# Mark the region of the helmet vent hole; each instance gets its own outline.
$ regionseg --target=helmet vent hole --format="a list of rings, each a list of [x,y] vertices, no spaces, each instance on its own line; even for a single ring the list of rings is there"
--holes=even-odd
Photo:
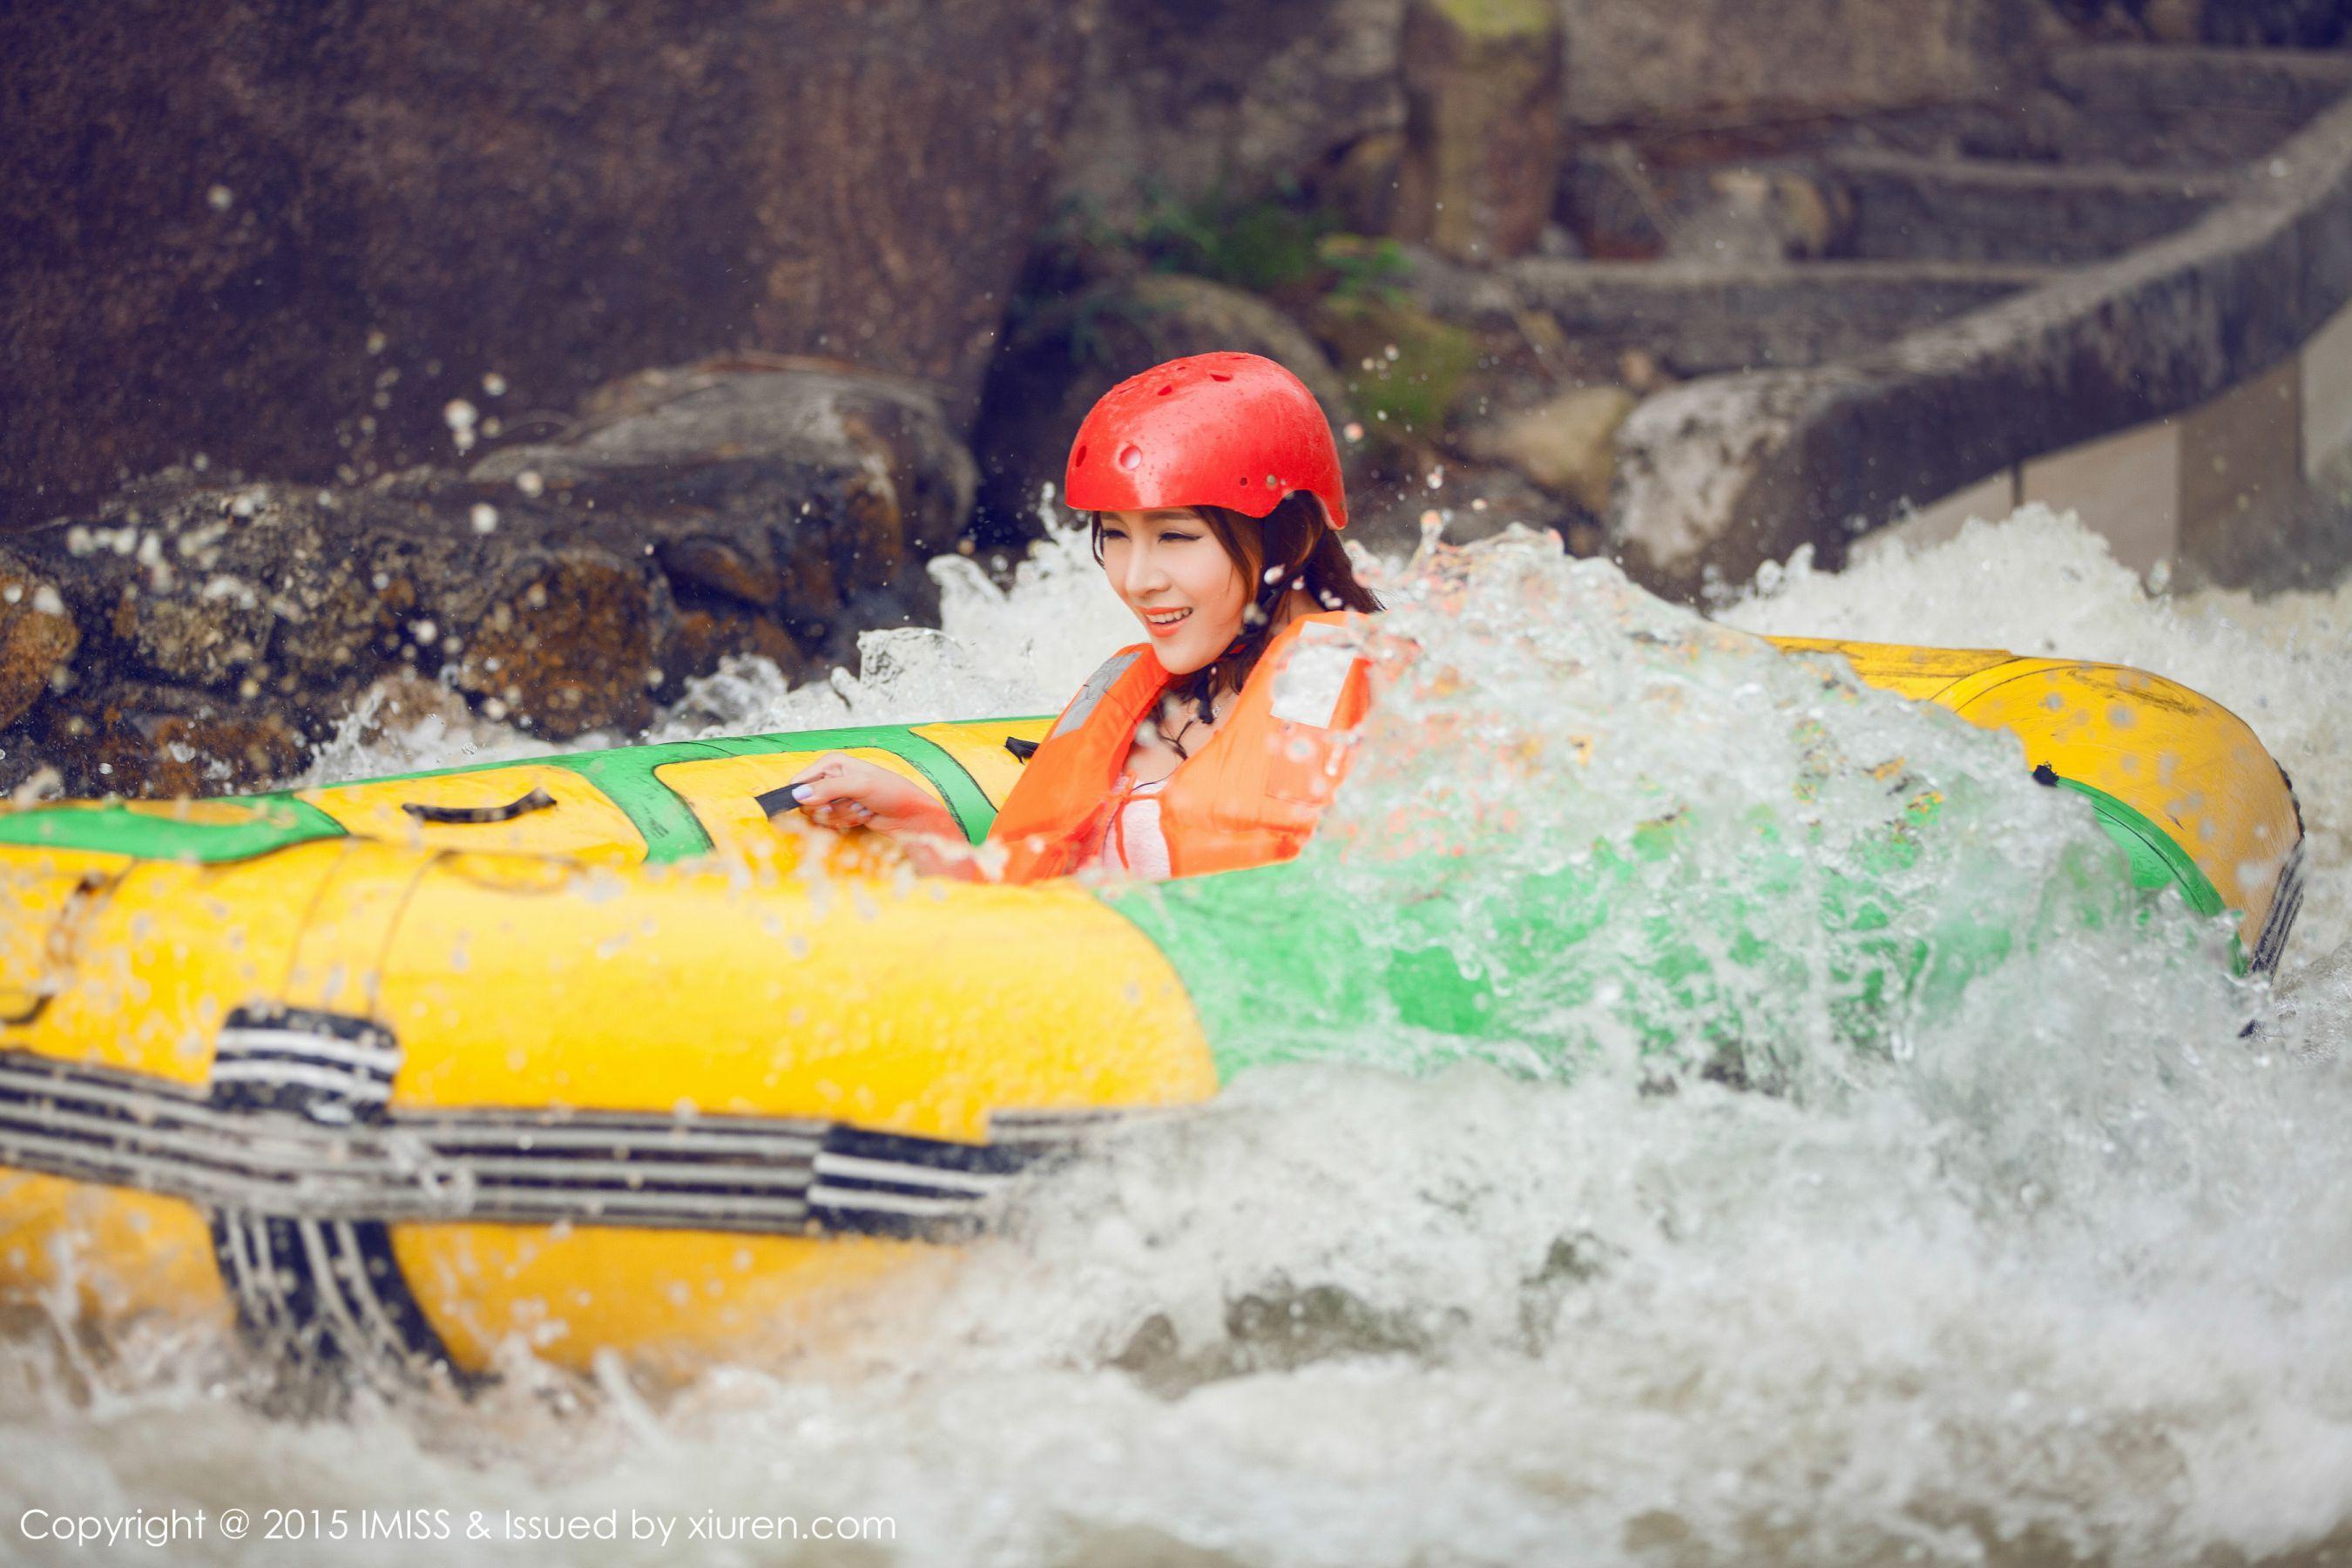
[[[1073,466],[1083,465],[1086,459],[1088,449],[1087,446],[1082,444],[1077,448],[1073,459]]]
[[[1171,395],[1174,389],[1172,384],[1161,385],[1158,390],[1156,395],[1164,396]]]
[[[1220,383],[1230,383],[1234,378],[1229,373],[1211,372],[1211,379]]]
[[[1133,444],[1129,444],[1123,447],[1118,454],[1117,462],[1122,469],[1132,471],[1139,467],[1142,456],[1139,447]]]

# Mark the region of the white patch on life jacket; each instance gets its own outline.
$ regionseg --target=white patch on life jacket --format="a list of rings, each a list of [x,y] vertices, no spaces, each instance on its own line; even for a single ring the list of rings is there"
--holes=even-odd
[[[1272,719],[1330,729],[1349,676],[1359,659],[1355,650],[1341,640],[1339,629],[1318,625],[1307,627],[1276,679],[1270,711]]]
[[[1045,739],[1052,740],[1083,726],[1107,693],[1142,655],[1140,649],[1115,655],[1096,671],[1066,708]]]

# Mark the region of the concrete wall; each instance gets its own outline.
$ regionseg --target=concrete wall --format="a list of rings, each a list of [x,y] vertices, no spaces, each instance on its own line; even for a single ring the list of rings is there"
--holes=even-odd
[[[1998,520],[2025,502],[2072,511],[2107,539],[2118,561],[2143,571],[2171,562],[2192,579],[2271,585],[2338,566],[2352,551],[2352,517],[2347,514],[2344,479],[2352,474],[2352,305],[2346,305],[2284,361],[2185,411],[2003,468],[1857,542],[1857,556],[1899,542],[1915,547],[1949,540],[1970,519]]]

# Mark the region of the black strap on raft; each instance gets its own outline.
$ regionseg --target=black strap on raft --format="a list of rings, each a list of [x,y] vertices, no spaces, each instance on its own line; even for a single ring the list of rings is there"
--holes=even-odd
[[[772,817],[783,812],[799,808],[802,803],[794,798],[792,792],[796,786],[790,784],[755,795],[755,805],[765,816]]]
[[[528,794],[506,805],[477,807],[450,807],[414,802],[403,803],[401,809],[423,825],[480,825],[504,822],[554,806],[558,804],[543,788],[534,787]]]
[[[2032,775],[2036,783],[2046,787],[2055,787],[2060,782],[2060,777],[2050,764],[2045,763],[2035,765]]]
[[[1018,761],[1024,763],[1033,757],[1039,749],[1041,742],[1008,736],[1003,742],[1004,749]]]
[[[72,923],[82,916],[92,900],[110,888],[117,877],[88,871],[81,876],[65,905],[54,920],[45,940],[46,956],[53,964],[60,959],[56,947],[61,940],[68,940]],[[26,992],[28,999],[24,1005],[14,1010],[0,1009],[0,1025],[19,1026],[31,1024],[40,1017],[54,998],[54,986],[44,986],[37,979]]]

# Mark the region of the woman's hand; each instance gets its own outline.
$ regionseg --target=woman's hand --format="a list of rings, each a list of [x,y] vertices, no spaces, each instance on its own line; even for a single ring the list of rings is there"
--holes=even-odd
[[[948,808],[913,781],[868,761],[836,752],[826,754],[786,786],[807,817],[819,826],[840,830],[864,826],[897,838],[907,836],[952,836],[960,840],[961,832]]]

